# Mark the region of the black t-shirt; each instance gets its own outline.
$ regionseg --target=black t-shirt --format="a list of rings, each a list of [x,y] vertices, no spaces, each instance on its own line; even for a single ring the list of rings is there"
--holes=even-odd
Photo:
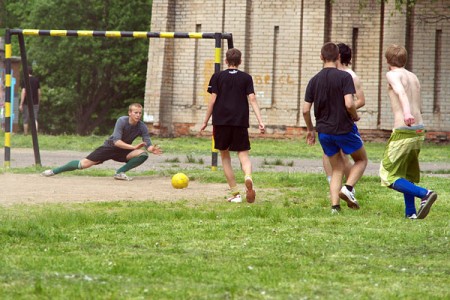
[[[213,108],[212,117],[212,125],[221,125],[245,127],[249,128],[249,105],[247,96],[254,93],[254,89],[252,77],[246,73],[236,69],[227,69],[213,75],[210,80],[208,88],[208,92],[218,94]]]
[[[38,78],[37,78],[33,76],[29,76],[29,78],[31,89],[33,101],[34,106],[39,104],[39,100],[38,91],[40,88],[40,84]],[[25,83],[22,79],[21,84],[22,89],[25,88]],[[24,105],[27,104],[28,96],[26,96],[24,101]]]
[[[344,96],[350,94],[355,94],[355,89],[352,77],[348,72],[342,71],[335,68],[324,68],[310,80],[306,89],[305,96],[305,101],[314,104],[314,113],[316,121],[316,131],[322,133],[335,135],[347,133],[351,131],[354,123],[346,109]]]

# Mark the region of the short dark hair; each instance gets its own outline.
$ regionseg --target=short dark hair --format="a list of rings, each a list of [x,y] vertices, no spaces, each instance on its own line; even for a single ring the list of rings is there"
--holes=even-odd
[[[331,42],[326,42],[322,47],[321,51],[321,55],[324,61],[333,62],[337,61],[337,60],[339,56],[339,49],[336,44]]]
[[[31,76],[33,73],[33,69],[31,65],[29,65],[28,68],[28,72]]]
[[[337,45],[339,49],[341,65],[342,64],[346,66],[347,66],[352,63],[351,62],[352,56],[352,52],[351,48],[347,45],[343,43],[338,43]]]
[[[239,50],[235,48],[230,48],[226,53],[226,58],[228,65],[234,66],[237,67],[241,64],[241,58],[242,54],[241,54],[240,50]]]

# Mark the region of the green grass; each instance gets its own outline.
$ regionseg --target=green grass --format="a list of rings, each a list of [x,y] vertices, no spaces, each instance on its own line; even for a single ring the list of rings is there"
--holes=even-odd
[[[438,191],[439,197],[426,220],[404,220],[402,194],[380,186],[378,176],[363,176],[357,188],[362,210],[354,211],[344,208],[341,215],[330,215],[327,187],[322,174],[312,174],[263,171],[253,174],[258,187],[264,187],[264,195],[258,194],[258,201],[251,205],[192,201],[188,189],[184,200],[176,202],[152,202],[149,195],[136,195],[136,201],[68,204],[15,205],[0,208],[0,299],[446,299],[450,298],[449,222],[450,200],[449,178],[424,176],[421,184]],[[303,140],[259,140],[252,143],[252,155],[267,156],[270,161],[289,161],[305,149]],[[154,139],[168,151],[187,158],[211,145],[209,139],[184,138],[180,139]],[[65,150],[93,150],[105,137],[68,137],[40,138],[42,147],[50,150],[53,144]],[[422,159],[449,162],[448,148],[426,144],[421,154]],[[226,183],[222,172],[208,172],[199,169],[190,171],[190,179],[207,183]],[[368,152],[382,151],[382,144],[368,144]],[[36,173],[35,168],[23,168],[13,172]],[[169,168],[161,174],[167,176],[176,171]],[[90,170],[84,170],[79,176],[91,175]],[[321,156],[313,151],[310,158]],[[19,136],[14,136],[13,141],[18,144]],[[111,173],[97,168],[96,172]],[[79,149],[91,143],[89,149]]]
[[[273,177],[266,173],[256,175],[261,185],[275,189],[255,205],[219,203],[193,203],[187,200],[174,203],[136,202],[116,202],[77,204],[18,205],[0,210],[0,289],[3,299],[239,299],[443,299],[449,297],[450,263],[448,259],[449,239],[448,198],[450,194],[445,189],[449,179],[425,177],[424,183],[442,192],[429,217],[422,221],[405,220],[402,216],[403,203],[398,193],[380,187],[376,177],[364,177],[358,191],[364,208],[356,212],[347,209],[339,216],[330,215],[326,193],[321,190],[323,178],[319,175],[303,174],[280,174]]]

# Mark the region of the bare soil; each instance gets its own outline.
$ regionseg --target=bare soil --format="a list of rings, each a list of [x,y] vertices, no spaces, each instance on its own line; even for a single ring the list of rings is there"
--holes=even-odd
[[[191,201],[224,201],[227,194],[227,184],[208,184],[191,181],[186,189],[177,190],[172,187],[170,177],[164,176],[135,176],[132,181],[121,181],[112,179],[115,170],[123,164],[112,161],[91,168],[102,168],[111,170],[111,177],[74,176],[68,173],[47,178],[38,174],[16,174],[6,171],[0,175],[0,187],[2,192],[0,198],[0,205],[77,202],[128,200],[139,201],[176,201],[185,199]],[[188,174],[191,168],[210,170],[211,156],[195,158],[204,160],[204,165],[188,162],[185,156],[170,156],[165,154],[161,156],[152,156],[142,165],[138,167],[135,171],[177,169]],[[285,165],[268,165],[260,158],[252,158],[254,172],[264,170],[277,171],[322,173],[323,169],[320,160],[296,160],[286,159]],[[89,153],[70,151],[40,151],[41,165],[49,168],[62,165],[71,160],[84,158]],[[27,167],[34,166],[36,160],[32,149],[11,149],[10,168]],[[421,166],[423,171],[443,170],[450,170],[450,163],[423,163]],[[377,175],[379,162],[370,162],[366,170],[365,175]],[[235,170],[239,170],[239,163],[237,157],[232,157]],[[0,164],[4,166],[4,151],[3,148],[0,152]],[[173,162],[176,157],[179,162]],[[219,172],[221,172],[219,157]],[[265,190],[255,187],[260,191]]]

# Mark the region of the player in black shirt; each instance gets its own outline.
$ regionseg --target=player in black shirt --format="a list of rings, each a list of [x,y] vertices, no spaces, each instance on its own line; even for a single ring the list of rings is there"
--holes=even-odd
[[[226,57],[226,61],[228,69],[215,74],[211,78],[208,89],[211,96],[204,121],[201,128],[201,132],[205,129],[212,115],[213,134],[216,149],[220,150],[222,164],[226,178],[231,190],[231,197],[227,200],[230,202],[242,202],[241,196],[236,181],[231,162],[230,151],[236,151],[243,171],[245,176],[246,196],[247,202],[251,203],[255,201],[256,194],[253,185],[252,176],[252,166],[249,156],[250,144],[248,132],[249,124],[249,102],[259,123],[259,129],[261,133],[265,133],[265,126],[262,121],[260,110],[255,95],[252,77],[248,74],[239,70],[238,67],[241,63],[241,52],[235,48],[227,50]]]

